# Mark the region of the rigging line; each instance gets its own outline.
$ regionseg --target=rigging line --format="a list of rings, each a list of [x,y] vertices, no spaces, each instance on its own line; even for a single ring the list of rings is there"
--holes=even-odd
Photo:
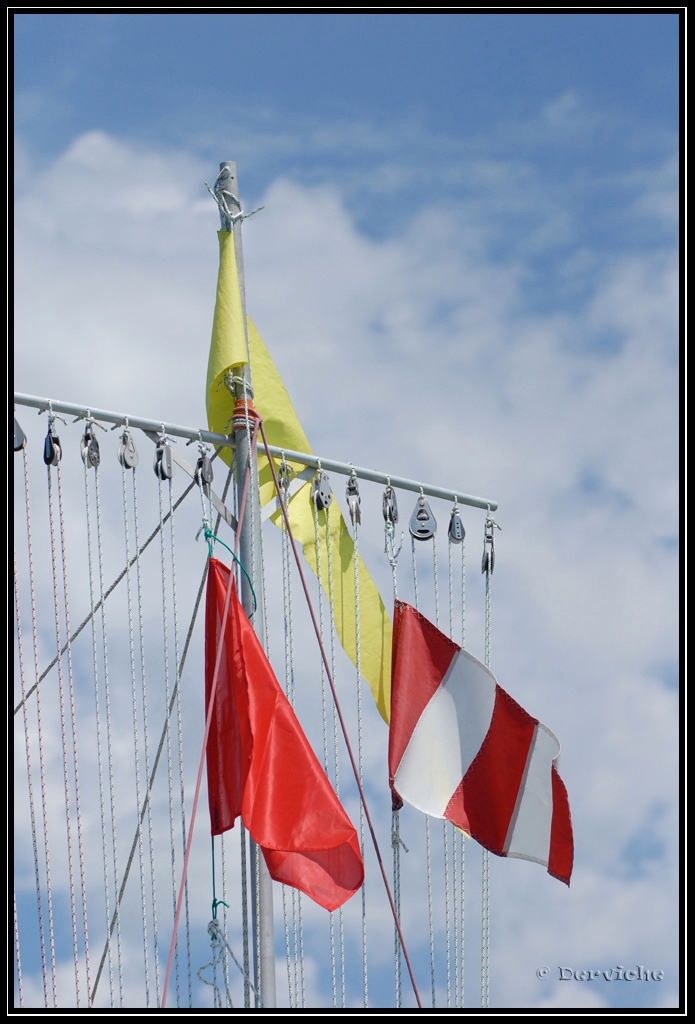
[[[426,860],[426,877],[427,883],[428,917],[430,952],[430,971],[432,1007],[436,1007],[435,970],[434,943],[434,929],[432,895],[431,841],[430,828],[430,816],[425,814]],[[419,610],[419,599],[417,565],[415,536],[411,534],[411,545],[414,591],[415,608]]]
[[[46,888],[52,992],[54,1007],[57,1007],[57,981],[51,871],[48,814],[45,755],[44,750],[42,717],[40,696],[37,694],[36,704],[41,798],[43,829],[43,842],[46,876]],[[27,518],[27,531],[32,619],[35,670],[38,670],[38,638],[35,583],[34,578],[29,502],[28,472],[25,461],[25,479]],[[48,1007],[48,996],[46,995],[46,1007]]]
[[[353,581],[355,597],[355,655],[357,702],[358,747],[358,765],[360,780],[363,780],[363,733],[362,710],[361,639],[361,627],[359,597],[359,563],[358,532],[359,516],[355,514],[353,524]],[[361,898],[362,924],[363,1004],[365,1008],[369,1006],[368,997],[367,936],[366,920],[367,916],[367,887],[365,882],[362,887]],[[360,803],[360,845],[362,856],[364,861],[364,812]],[[400,906],[397,910],[400,919]]]
[[[394,886],[394,899],[399,918],[401,911],[400,874],[400,850],[399,815],[398,810],[392,809],[392,839]],[[401,951],[397,932],[394,930],[394,971],[395,993],[395,1008],[401,1008]]]
[[[176,943],[176,936],[184,892],[199,796],[211,724],[215,706],[215,700],[224,643],[224,634],[228,616],[234,580],[234,575],[230,571],[220,629],[220,637],[217,647],[215,664],[206,717],[205,729],[193,802],[183,866],[183,872],[175,911],[172,937],[162,998],[161,1008],[165,1008]]]
[[[482,860],[482,907],[481,952],[481,1006],[489,1009],[489,986],[490,982],[489,971],[490,929],[490,866],[489,851],[484,848]],[[492,565],[489,557],[486,563],[485,582],[485,666],[489,669],[491,654],[491,587]]]
[[[136,806],[140,807],[141,801],[140,754],[139,747],[134,633],[132,591],[130,567],[130,547],[126,466],[124,461],[121,466],[126,560],[128,567],[126,578],[129,650],[131,681],[131,687]],[[145,984],[145,1007],[151,1006],[150,991],[150,974],[144,858],[142,830],[139,830],[137,843],[141,893],[141,908],[143,935],[143,949]]]
[[[319,505],[318,490],[313,496],[313,508],[315,535],[315,548],[317,567],[318,618],[321,641],[323,645],[324,638],[324,594],[322,580],[323,573],[321,545],[320,540]],[[323,662],[319,657],[321,676],[321,700],[322,720],[323,766],[326,776],[329,777],[326,687],[326,677]],[[333,1008],[337,1007],[334,915],[329,913],[329,931],[332,993]],[[323,509],[327,538],[327,547],[330,551],[330,535],[328,515],[328,508]],[[315,480],[320,481],[321,470],[319,466]],[[330,592],[330,569],[329,571],[329,588]]]
[[[23,1008],[24,1006],[22,975],[20,948],[16,896],[16,890],[13,890],[14,926],[15,948],[19,1002],[19,1007]]]
[[[166,725],[166,754],[170,852],[172,915],[176,914],[177,899],[176,890],[176,851],[173,794],[173,775],[171,721],[167,716]],[[160,530],[160,549],[162,613],[163,629],[163,670],[166,705],[175,704],[171,694],[169,664],[169,645],[168,614],[165,545],[164,530]],[[176,1006],[181,1008],[180,985],[180,960],[178,943],[175,948],[176,972]],[[158,484],[159,516],[161,525],[163,517],[163,497],[162,493],[163,477],[159,475]]]
[[[110,913],[110,876],[106,845],[106,817],[104,799],[104,780],[102,742],[101,737],[102,732],[99,693],[99,676],[95,617],[91,616],[91,626],[95,711],[95,720],[100,818],[101,828],[101,842],[104,890],[105,926],[108,934],[106,950],[108,954],[109,988],[110,1005],[114,1004],[113,952],[110,941],[112,929],[108,932]],[[88,484],[88,470],[85,462],[84,471],[86,526],[90,604],[94,607],[94,582],[92,540],[92,530]]]
[[[161,1004],[161,1008],[165,1007],[174,954],[176,947],[176,936],[184,893],[195,821],[209,734],[212,718],[223,645],[222,639],[227,619],[234,575],[230,572],[220,632],[220,642],[217,649],[215,666],[206,719],[206,724],[192,809],[184,858],[182,877],[175,908],[173,931]],[[194,616],[197,611],[208,570],[207,561],[198,596]],[[238,533],[241,533],[244,509],[240,509]],[[187,645],[191,635],[193,623],[191,623]],[[250,465],[245,472],[250,475]],[[172,697],[171,707],[175,698],[175,693]]]
[[[33,693],[55,665],[81,632],[90,622],[93,617],[117,586],[123,579],[130,568],[134,565],[138,558],[155,538],[171,513],[167,513],[162,523],[158,524],[154,530],[135,555],[97,602],[93,604],[92,609],[70,637],[60,651],[48,665],[38,678],[37,682],[29,689],[23,699],[14,709],[14,715],[18,713],[26,699]],[[187,488],[174,505],[172,511],[176,510],[191,490],[197,485],[193,482]]]
[[[136,571],[140,664],[142,689],[143,728],[145,763],[145,777],[150,778],[150,758],[149,721],[146,682],[147,678],[145,658],[142,580],[139,546],[139,523],[137,489],[137,467],[132,467],[134,536],[136,552]],[[155,969],[155,987],[156,1005],[159,1006],[160,990],[159,940],[158,927],[155,864],[155,850],[152,809],[151,801],[147,800],[147,809],[148,849],[152,908],[153,950]]]
[[[78,965],[78,949],[75,906],[72,840],[68,766],[66,743],[66,732],[62,662],[59,661],[59,684],[58,689],[60,713],[64,792],[65,800],[65,822],[66,826],[71,917],[75,968],[76,1006],[80,1007],[80,999]],[[47,464],[50,524],[54,606],[57,647],[60,648],[60,619],[58,595],[58,560],[56,546],[53,495],[51,484],[51,466]],[[62,529],[62,511],[60,517]],[[65,567],[63,562],[63,579]]]
[[[331,636],[331,671],[336,679],[336,662],[335,629],[333,619],[333,562],[331,556],[331,505],[325,511],[325,550],[327,556],[329,579],[329,628]],[[331,925],[331,967],[333,978],[333,1006],[338,1007],[338,992],[336,966],[335,913],[330,913],[329,918]],[[338,759],[338,737],[336,721],[336,705],[333,709],[334,743],[334,758]],[[336,792],[336,796],[340,798],[338,787],[338,764],[336,759],[334,770],[334,785]],[[324,730],[323,743],[327,742],[328,736],[325,726],[327,719],[324,707],[323,716],[323,726]],[[325,774],[329,775],[328,755],[327,751],[327,764],[325,764]],[[345,988],[343,984],[343,1006],[345,1006]],[[316,533],[316,548],[319,548],[319,537]]]
[[[106,713],[107,748],[109,791],[111,814],[111,830],[114,871],[114,891],[118,893],[119,883],[117,840],[117,820],[115,805],[113,751],[111,715],[110,682],[108,660],[106,613],[103,598],[104,585],[103,576],[103,552],[99,479],[97,466],[94,477],[96,506],[97,551],[100,596],[102,596],[101,607],[105,705]],[[123,1006],[123,964],[120,914],[117,913],[116,924],[117,958],[120,1002]],[[58,478],[60,487],[60,464],[58,470]],[[70,648],[67,656],[70,658]]]
[[[344,921],[344,909],[342,905],[338,910],[339,932],[339,957],[341,976],[341,1006],[345,1008],[346,991],[345,972],[345,944]],[[338,797],[340,784],[339,759],[339,740],[338,725],[335,707],[333,707],[332,720],[333,732],[335,790]],[[327,531],[327,548],[329,579],[329,605],[332,610],[334,603],[334,584],[332,560],[332,545],[328,543],[330,536],[330,504],[326,511]],[[331,667],[335,679],[336,628],[332,613],[329,620],[331,647]],[[357,642],[357,657],[359,666],[359,642]],[[359,628],[356,635],[359,636]]]
[[[170,699],[165,721],[160,738],[151,773],[149,777],[143,804],[140,812],[136,829],[118,896],[118,905],[122,901],[137,847],[138,838],[144,817],[149,805],[152,788],[164,745],[167,732],[167,723],[173,711],[176,694],[182,674],[207,576],[207,562],[206,564],[195,604],[190,625],[181,660],[177,680]],[[110,937],[115,927],[117,909],[112,918],[107,939],[103,951],[92,994],[92,1000],[94,999],[108,950]]]
[[[75,692],[71,643],[68,639],[67,646],[68,676],[68,694],[69,698],[75,794],[75,808],[81,900],[82,904],[82,923],[84,943],[87,994],[91,985],[89,947],[85,865],[80,792],[79,767],[77,744],[77,727],[75,705]],[[57,482],[58,486],[61,556],[63,571],[63,582],[66,636],[70,637],[70,627],[68,593],[66,537],[62,491],[61,463],[57,467]]]
[[[169,482],[170,530],[172,582],[172,603],[174,634],[174,654],[176,670],[176,675],[178,678],[179,644],[178,621],[178,606],[176,584],[175,540],[173,506],[172,481],[170,477]],[[182,847],[185,851],[186,839],[186,827],[183,752],[183,734],[181,708],[181,691],[177,688],[176,704],[177,718],[178,766],[181,813]],[[190,924],[188,882],[184,883],[185,891],[186,940],[188,980],[189,1008],[193,1006]]]
[[[313,625],[318,639],[346,745],[353,772],[364,808],[366,817],[390,906],[399,934],[418,1007],[422,1009],[422,1005],[409,958],[406,949],[400,925],[371,818],[369,813],[363,788],[359,778],[359,773],[352,749],[333,680],[329,670],[327,657],[321,641],[318,626],[311,602],[298,551],[293,537],[286,507],[283,499],[274,464],[272,461],[262,421],[258,422],[271,469],[278,498],[287,528]]]
[[[48,1006],[45,940],[43,922],[37,836],[37,830],[32,778],[29,725],[25,707],[23,716],[30,816],[39,928],[39,934],[45,1005]],[[15,552],[14,561],[14,582],[20,680],[22,693],[25,689],[25,676],[19,600],[17,564]],[[20,961],[19,954],[19,936],[17,924],[16,899],[15,893],[15,927],[16,935],[20,1004],[21,1008],[23,1004]]]

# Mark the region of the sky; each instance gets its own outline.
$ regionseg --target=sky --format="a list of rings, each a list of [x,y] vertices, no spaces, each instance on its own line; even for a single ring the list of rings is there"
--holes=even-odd
[[[491,858],[491,1006],[502,1008],[669,1008],[679,1000],[679,333],[680,7],[658,12],[307,14],[18,13],[14,14],[15,304],[15,391],[191,427],[205,427],[204,386],[217,271],[217,208],[207,191],[224,159],[237,161],[243,207],[261,210],[243,223],[247,307],[280,371],[316,454],[498,501],[491,666],[503,688],[559,737],[575,835],[575,868],[569,890],[536,865]],[[421,826],[414,811],[402,823],[413,851],[404,890],[406,936],[411,935],[421,990],[429,994]],[[74,503],[75,620],[87,605],[80,430],[64,424],[66,503]],[[465,509],[467,568],[466,645],[483,659],[482,550],[484,513]],[[389,605],[391,570],[384,555],[380,487],[364,485],[361,552]],[[466,1006],[479,1006],[479,847],[467,849]],[[371,884],[375,1007],[392,1005],[392,935],[375,878]],[[364,722],[369,784],[387,848],[391,815],[384,786],[386,729],[371,708]],[[417,552],[419,600],[426,615],[446,618],[447,530],[439,528],[437,578],[430,553]],[[307,909],[308,1005],[331,1005],[325,965],[325,920]],[[20,936],[37,914],[27,813],[16,824]],[[202,850],[193,895],[196,969],[206,962],[210,867]],[[192,521],[177,529],[177,569],[198,581],[203,562]],[[664,973],[658,981],[561,980],[561,972],[636,967]],[[46,417],[17,406],[35,461],[37,516]],[[23,968],[26,1005],[42,1005],[40,970],[29,939]],[[398,565],[399,597],[414,600],[411,551],[406,539]],[[101,505],[115,514],[122,485],[114,456]],[[106,578],[124,561],[111,524],[105,527]],[[354,898],[344,914],[348,946],[358,950],[359,908]],[[282,617],[281,581],[270,567],[268,605]],[[20,554],[23,628],[30,619],[24,553]],[[308,678],[320,673],[306,643],[296,655]],[[126,921],[123,940],[128,964],[139,948]],[[267,560],[280,562],[279,535],[267,534]],[[125,658],[113,613],[112,657]],[[438,522],[446,524],[451,504],[432,502]],[[77,664],[78,685],[91,666],[89,649]],[[434,899],[440,953],[444,906]],[[283,666],[280,625],[270,642]],[[414,495],[399,496],[404,524]],[[361,998],[350,967],[348,1000]],[[347,700],[350,668],[338,663]],[[35,527],[48,564],[47,531]],[[25,501],[16,453],[17,501]],[[190,720],[203,713],[190,691]],[[307,697],[307,730],[318,712]],[[104,450],[117,436],[98,433]]]

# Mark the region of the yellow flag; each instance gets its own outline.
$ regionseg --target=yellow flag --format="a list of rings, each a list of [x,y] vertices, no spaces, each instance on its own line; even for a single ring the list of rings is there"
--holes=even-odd
[[[224,376],[228,370],[248,363],[248,355],[243,318],[243,312],[235,253],[233,232],[220,230],[218,234],[220,254],[217,288],[206,384],[206,405],[209,429],[222,433],[229,433],[231,427],[226,424],[232,413],[233,405],[228,389],[224,386]],[[214,420],[216,427],[211,425]]]
[[[246,362],[246,342],[232,233],[220,231],[220,269],[206,392],[209,430],[228,434],[234,402],[231,394],[222,381],[227,370]],[[370,687],[381,715],[388,723],[390,711],[392,625],[382,599],[362,559],[358,556],[357,588],[359,595],[360,646],[359,653],[360,671]],[[268,443],[280,448],[311,453],[311,449],[280,376],[261,338],[251,320],[247,317],[248,338],[255,407],[261,416]],[[337,635],[348,656],[357,665],[354,543],[342,514],[335,503],[331,506],[330,527],[332,580],[332,609]],[[313,572],[318,576],[315,510],[309,482],[290,498],[288,512],[294,537],[302,546],[305,557]],[[329,595],[329,567],[326,514],[322,509],[318,514],[321,558],[321,584]],[[260,505],[275,499],[275,489],[267,459],[259,454]],[[304,469],[304,465],[288,463],[297,474]],[[282,525],[279,511],[271,517],[278,527]]]

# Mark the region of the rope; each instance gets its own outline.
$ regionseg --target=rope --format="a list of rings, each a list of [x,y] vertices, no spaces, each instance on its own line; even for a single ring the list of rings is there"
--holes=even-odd
[[[483,850],[482,865],[482,917],[481,940],[481,1005],[484,1009],[489,1007],[489,986],[490,982],[489,973],[490,925],[490,859],[488,850]],[[491,651],[491,570],[490,561],[488,560],[486,572],[485,587],[485,666],[489,668]]]
[[[172,604],[174,635],[174,651],[177,681],[179,677],[179,667],[178,603],[176,585],[177,576],[176,569],[172,482],[170,477],[169,482],[169,492],[172,592]],[[179,789],[180,793],[181,815],[182,850],[186,849],[186,826],[183,751],[183,734],[181,708],[180,689],[177,685],[176,690],[176,701]],[[188,983],[189,1007],[192,1007],[193,992],[192,994],[190,922],[188,886],[187,878],[184,882],[185,911],[186,925],[187,976]]]
[[[334,683],[329,672],[328,676],[341,727],[352,769],[365,810],[365,815],[392,913],[399,929],[399,935],[404,949],[404,953],[417,1003],[420,1008],[421,1003],[410,961],[406,951],[391,892],[376,836],[366,802],[364,791],[359,778],[359,774],[347,731],[340,707]],[[262,422],[258,421],[266,453],[273,477],[283,516],[289,533],[293,551],[314,628],[321,650],[324,663],[328,672],[328,660],[321,639],[317,621],[312,606],[298,551],[293,538],[286,507],[283,500],[274,465],[270,453]]]
[[[322,647],[325,643],[324,628],[324,617],[323,613],[324,595],[322,581],[322,557],[320,536],[318,489],[313,495],[315,535],[315,545],[317,565],[318,616],[320,636]],[[327,719],[326,684],[326,676],[322,659],[319,657],[321,677],[321,697],[323,752],[323,766],[327,776],[329,775],[328,734]],[[337,1008],[337,990],[335,944],[334,915],[329,913],[329,932],[333,1007]],[[329,507],[323,509],[326,528],[326,540],[329,561],[330,559]],[[319,463],[316,480],[321,478],[321,467]],[[329,607],[332,606],[332,599],[329,595]],[[329,590],[330,588],[330,561],[329,562]],[[331,629],[331,644],[333,639]]]
[[[356,673],[358,740],[358,765],[360,784],[363,780],[363,739],[362,706],[361,649],[361,629],[359,599],[359,573],[358,516],[354,516],[353,526],[353,566],[355,601],[355,643],[356,655],[355,659]],[[362,945],[363,986],[363,1005],[366,1009],[369,1005],[368,988],[366,911],[366,878],[361,893]],[[363,861],[365,856],[364,831],[364,812],[361,802],[359,811],[360,839],[360,848]],[[398,916],[400,921],[400,913],[397,907]]]
[[[165,720],[161,733],[151,773],[148,779],[148,784],[145,799],[145,805],[141,809],[135,835],[133,839],[127,865],[124,873],[124,877],[118,897],[118,905],[122,902],[126,884],[135,854],[138,830],[141,826],[146,812],[150,805],[152,788],[169,729],[168,723],[173,713],[177,688],[180,683],[180,677],[184,667],[207,575],[207,566],[206,566],[199,589],[180,664],[179,675],[166,711]],[[93,997],[96,991],[107,953],[108,944],[107,940],[95,982]],[[115,913],[110,924],[109,936],[114,931],[116,921]]]
[[[15,948],[15,954],[19,1002],[20,1009],[24,1007],[22,975],[20,947],[18,923],[16,897],[16,890],[13,889],[13,904],[14,926]]]
[[[24,708],[23,718],[31,830],[39,929],[39,933],[45,1006],[48,1005],[45,944],[37,840],[37,827],[33,791],[29,727],[26,708]],[[22,694],[26,689],[18,585],[17,561],[15,552],[14,561],[14,585],[20,679]],[[21,982],[21,970],[19,952],[19,936],[17,924],[16,899],[15,894],[15,926],[17,949],[17,958],[20,1000],[20,1006],[23,1006]]]
[[[126,471],[124,462],[121,467],[122,483],[124,529],[127,571],[126,578],[129,648],[134,754],[136,806],[141,807],[140,763],[136,685],[135,649],[134,636],[132,593],[130,565],[130,549]],[[143,935],[143,951],[145,982],[145,998],[147,1007],[151,1006],[150,989],[149,954],[143,844],[142,829],[137,827],[137,840],[141,895],[141,908]]]
[[[415,539],[411,534],[412,569],[413,567],[414,597],[414,603],[417,610],[419,607],[418,584],[415,548]]]
[[[139,523],[137,493],[137,466],[133,470],[133,512],[136,555],[130,565],[135,564],[136,570],[140,664],[142,687],[143,721],[143,731],[146,779],[150,780],[150,754],[146,676],[145,661],[142,586],[140,557],[149,540],[141,548],[139,544]],[[160,993],[159,944],[157,910],[153,825],[152,809],[148,790],[145,798],[148,832],[148,847],[150,867],[150,881],[152,902],[153,950],[155,968],[155,983],[156,1003],[159,1007]],[[123,882],[124,887],[127,880],[130,862],[129,858]],[[138,833],[140,833],[143,818],[141,814],[138,823]]]
[[[291,942],[287,906],[287,887],[283,886],[283,909],[286,938],[288,985],[290,1007],[298,1008],[304,1005],[303,988],[303,962],[302,966],[302,983],[301,990],[298,973],[301,957],[299,930],[301,915],[301,894],[294,888],[290,888],[292,929]],[[294,633],[292,583],[289,543],[289,537],[284,519],[281,520],[282,556],[285,667],[286,694],[291,706],[295,707],[294,652]],[[289,472],[283,455],[281,467],[281,480],[289,483]],[[287,501],[287,488],[283,482],[285,501]]]
[[[216,692],[222,656],[223,641],[228,615],[232,590],[233,575],[230,574],[220,628],[214,671],[207,711],[205,729],[191,814],[191,819],[185,849],[182,878],[178,896],[174,909],[174,923],[161,1006],[165,1007],[173,960],[177,944],[177,928],[182,906],[196,814],[204,766],[208,740],[215,703]]]
[[[401,842],[399,828],[399,814],[398,810],[392,810],[392,835],[391,833],[393,855],[394,891],[394,900],[397,914],[399,919],[401,914],[400,873],[400,848]],[[394,970],[395,992],[395,1008],[401,1008],[401,948],[397,929],[394,927]]]
[[[36,819],[33,792],[29,730],[26,709],[23,714],[25,743],[32,843],[36,889],[42,969],[44,985],[45,1006],[47,1003],[45,948],[38,855]],[[15,552],[14,561],[14,585],[20,679],[22,694],[26,690],[18,586],[17,560]],[[21,975],[21,965],[15,892],[14,906],[16,951],[20,1006],[23,1007],[23,1001]]]
[[[126,575],[129,566],[126,566],[99,600],[92,604],[91,610],[82,622],[72,634],[58,653],[38,677],[36,682],[27,692],[25,699],[32,695],[51,670],[58,662],[59,658],[67,651],[68,645],[73,643],[82,630],[88,625],[97,611],[101,608],[102,604],[113,592]],[[130,567],[134,565],[137,559],[146,549],[158,534],[161,528],[159,524],[141,547],[139,547],[136,556],[131,560]],[[173,506],[175,511],[196,484],[192,482]],[[22,701],[14,707],[14,714],[18,713],[22,706]],[[169,519],[169,513],[164,518],[164,523]]]
[[[425,819],[427,892],[428,902],[428,919],[430,954],[430,971],[432,1008],[436,1007],[435,978],[434,933],[432,895],[432,876],[431,853],[430,818],[426,814]],[[411,533],[411,546],[415,604],[416,609],[419,609],[419,598],[415,538]]]
[[[43,843],[46,878],[46,892],[53,1003],[57,1007],[57,988],[52,891],[46,785],[46,771],[44,751],[41,702],[37,692],[36,706],[38,746],[43,829]],[[29,493],[28,468],[25,445],[23,450],[25,501],[27,516],[27,534],[33,644],[35,672],[38,673],[38,638],[35,583],[34,574]],[[42,968],[45,1006],[48,1007],[47,975],[45,957],[45,948],[42,942]],[[41,919],[41,911],[39,906],[39,915]]]
[[[65,712],[65,700],[62,661],[59,661],[59,697],[63,767],[64,796],[65,800],[67,845],[71,919],[75,968],[75,984],[77,1005],[80,1006],[80,997],[78,968],[79,956],[77,939],[72,843],[71,817]],[[60,649],[60,636],[61,632],[58,591],[58,576],[59,572],[56,545],[54,511],[50,467],[47,466],[53,583],[54,608],[57,648]]]
[[[163,527],[162,479],[158,477],[158,487],[160,530],[160,548],[162,588],[163,639],[165,695],[167,708],[174,705],[170,692],[167,592],[165,549]],[[170,720],[168,715],[165,722],[167,770],[169,822],[171,869],[171,887],[173,916],[176,921],[177,900],[176,891],[176,860],[174,830],[173,779]],[[176,932],[174,930],[174,940],[176,975],[176,1005],[180,1008],[180,970],[178,944],[175,940]],[[168,967],[161,1006],[165,1005],[169,972]]]
[[[344,1009],[346,995],[345,984],[344,911],[342,905],[338,911],[339,937],[339,951],[341,998],[340,1004]],[[334,760],[334,784],[336,795],[340,797],[339,744],[338,723],[335,706],[332,706],[332,715]],[[329,608],[334,608],[334,586],[330,511],[330,507],[326,510],[328,566],[329,580]],[[331,610],[330,620],[331,658],[331,669],[334,680],[336,675],[335,653],[336,649],[336,632],[333,614]],[[359,666],[359,628],[357,624],[356,638],[357,650],[357,662]]]
[[[114,789],[113,747],[112,738],[110,693],[108,661],[107,632],[105,610],[103,595],[104,591],[103,568],[103,551],[101,531],[101,512],[98,470],[95,470],[96,517],[97,531],[97,548],[101,604],[102,636],[104,667],[104,687],[106,716],[108,772],[111,813],[112,850],[114,869],[114,890],[118,894],[119,884],[117,842],[117,823]],[[117,955],[120,1005],[123,1006],[123,974],[120,917],[117,912],[116,925]],[[60,480],[60,466],[58,468]]]

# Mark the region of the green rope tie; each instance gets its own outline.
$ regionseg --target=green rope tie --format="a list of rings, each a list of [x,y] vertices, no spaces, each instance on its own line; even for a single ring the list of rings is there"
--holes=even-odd
[[[214,534],[208,526],[205,526],[197,533],[196,540],[202,531],[208,545],[209,558],[213,558],[213,541],[217,542],[227,549],[246,577],[252,594],[254,605],[254,613],[257,609],[257,602],[255,593],[251,579],[246,569],[235,553],[227,544]]]

